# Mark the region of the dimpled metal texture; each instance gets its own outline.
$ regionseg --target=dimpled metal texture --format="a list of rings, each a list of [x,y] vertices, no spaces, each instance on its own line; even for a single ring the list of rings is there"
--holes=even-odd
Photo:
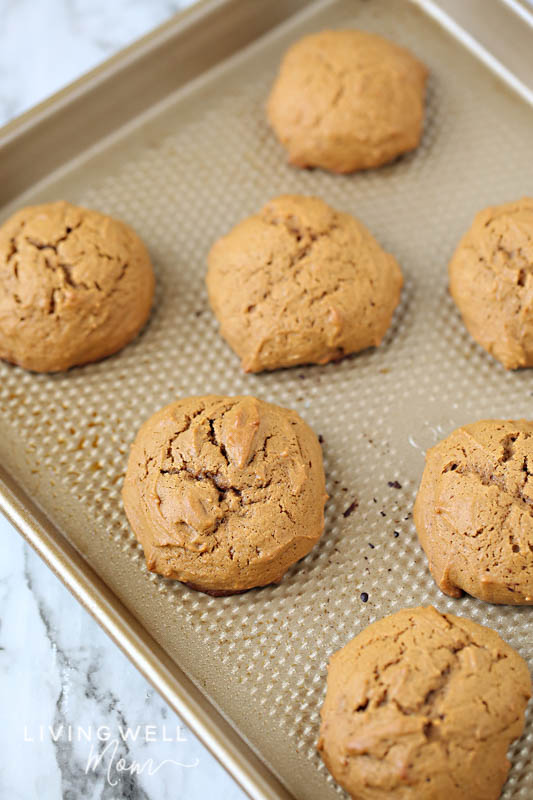
[[[428,604],[493,627],[532,664],[531,609],[490,606],[469,597],[453,601],[440,593],[431,578],[412,523],[412,506],[424,464],[424,451],[461,424],[487,417],[533,417],[532,371],[509,373],[470,339],[447,292],[447,264],[458,240],[480,208],[532,193],[533,177],[531,142],[532,110],[416,7],[387,0],[321,2],[207,74],[18,200],[3,216],[22,204],[63,198],[121,217],[136,229],[152,252],[158,289],[152,318],[142,334],[121,353],[102,362],[53,376],[29,374],[6,364],[0,365],[1,459],[147,629],[262,756],[297,798],[311,800],[342,796],[315,751],[328,657],[369,623],[403,607]],[[140,424],[157,409],[177,397],[210,392],[253,395],[297,410],[322,438],[329,499],[324,537],[305,560],[291,568],[280,585],[228,598],[211,598],[149,573],[124,515],[120,493],[129,447]],[[317,194],[335,207],[355,214],[400,261],[406,281],[401,304],[381,347],[326,366],[301,367],[258,375],[243,375],[238,360],[218,334],[204,289],[206,255],[213,241],[276,194],[285,192]],[[298,36],[325,28],[351,26],[381,33],[412,49],[430,68],[425,133],[419,150],[386,167],[345,177],[287,167],[284,152],[267,127],[263,108],[282,53]],[[533,774],[527,767],[533,745],[532,714],[527,731],[510,753],[513,764],[503,797],[532,798]]]

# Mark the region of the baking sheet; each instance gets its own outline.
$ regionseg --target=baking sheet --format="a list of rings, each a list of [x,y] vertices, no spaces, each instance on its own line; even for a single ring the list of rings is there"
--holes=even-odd
[[[2,220],[19,205],[63,198],[121,217],[136,229],[151,250],[158,282],[155,311],[144,333],[118,356],[62,375],[34,375],[0,364],[0,460],[144,627],[262,757],[295,797],[310,800],[339,796],[315,750],[327,659],[365,625],[402,607],[428,603],[495,628],[532,663],[531,609],[488,606],[472,598],[448,599],[435,588],[412,526],[411,511],[427,448],[462,423],[490,416],[533,418],[532,372],[508,373],[470,340],[446,291],[446,265],[456,243],[478,209],[532,192],[533,178],[531,151],[532,110],[417,7],[392,0],[330,0],[316,3],[252,45],[170,95],[2,209]],[[325,533],[319,545],[276,586],[229,598],[210,598],[146,572],[142,553],[126,522],[119,495],[129,446],[141,422],[174,397],[211,392],[254,395],[296,409],[322,437],[329,492]],[[300,368],[255,376],[242,374],[236,357],[218,335],[204,288],[205,257],[213,240],[282,191],[318,194],[335,207],[356,214],[400,261],[406,280],[402,303],[382,346],[332,365]],[[290,169],[264,120],[264,103],[282,52],[295,39],[309,31],[348,25],[379,32],[411,48],[430,67],[426,129],[420,149],[389,167],[347,177]],[[533,776],[527,768],[533,745],[533,722],[530,713],[527,733],[512,751],[513,766],[504,798],[533,797]],[[344,516],[355,500],[358,508]]]

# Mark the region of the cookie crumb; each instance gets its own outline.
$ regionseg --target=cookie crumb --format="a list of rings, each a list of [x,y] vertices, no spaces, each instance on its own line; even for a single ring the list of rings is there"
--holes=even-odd
[[[343,517],[346,518],[350,516],[358,507],[358,502],[356,498],[348,507],[343,513]]]

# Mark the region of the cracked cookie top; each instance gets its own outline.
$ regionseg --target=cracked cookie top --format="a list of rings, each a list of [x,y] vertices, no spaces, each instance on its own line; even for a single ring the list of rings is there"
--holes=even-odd
[[[142,426],[132,446],[123,491],[124,505],[133,531],[143,546],[149,569],[213,594],[228,594],[279,581],[289,566],[307,554],[321,536],[324,524],[325,482],[321,450],[317,437],[297,413],[251,397],[223,397],[211,395],[180,400],[160,410]]]
[[[526,662],[495,631],[463,618],[437,612],[433,607],[403,610],[370,625],[331,658],[328,671],[327,694],[321,713],[322,722],[318,747],[328,768],[338,782],[357,800],[493,800],[499,797],[509,769],[507,753],[510,743],[521,735],[524,725],[524,711],[531,693],[531,680]]]
[[[290,163],[300,167],[321,167],[335,172],[346,173],[381,165],[418,146],[423,130],[426,67],[407,50],[377,35],[357,30],[331,30],[309,35],[298,41],[287,51],[268,100],[267,113],[270,124],[288,153]]]
[[[395,258],[383,250],[368,230],[351,215],[334,210],[319,198],[295,195],[283,195],[272,200],[257,214],[243,221],[213,245],[208,258],[207,286],[211,305],[219,321],[221,333],[241,359],[244,371],[255,372],[308,363],[324,363],[379,344],[390,325],[393,313],[399,301],[403,278]]]
[[[533,366],[533,198],[525,197],[518,201],[487,208],[477,214],[471,227],[461,240],[449,265],[449,280],[450,292],[462,315],[464,323],[473,338],[508,369]]]
[[[454,597],[460,597],[463,591],[488,602],[514,604],[533,604],[533,422],[525,421],[483,420],[460,428],[427,452],[425,469],[414,507],[414,519],[419,538],[428,558],[431,572],[442,591]]]
[[[62,202],[23,208],[0,226],[0,358],[37,372],[54,372],[101,359],[119,350],[136,335],[149,316],[154,290],[154,276],[148,252],[136,233],[124,223],[97,212]]]

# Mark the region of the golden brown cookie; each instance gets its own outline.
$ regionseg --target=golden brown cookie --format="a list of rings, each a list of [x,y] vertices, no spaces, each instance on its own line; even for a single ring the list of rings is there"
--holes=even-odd
[[[209,254],[207,284],[211,306],[219,321],[221,334],[240,357],[244,371],[253,372],[310,363],[323,364],[369,347],[379,345],[390,324],[393,313],[399,301],[403,278],[395,258],[382,249],[368,230],[353,216],[333,210],[319,198],[294,195],[283,195],[271,201],[258,213],[240,223],[214,244]]]
[[[300,167],[319,167],[342,173],[379,166],[418,146],[423,128],[426,67],[407,50],[377,35],[357,30],[331,30],[307,36],[295,43],[286,53],[268,101],[267,111],[269,122],[288,153],[290,163]]]
[[[154,290],[154,276],[148,252],[140,239],[128,225],[98,212],[75,206],[63,201],[21,209],[0,227],[0,358],[37,372],[55,372],[101,359],[120,350],[137,334],[149,316]]]
[[[144,548],[148,568],[167,577],[179,580],[198,590],[213,594],[230,594],[279,581],[290,566],[308,553],[321,536],[324,524],[325,482],[320,444],[312,429],[294,412],[252,397],[223,397],[211,395],[184,399],[167,406],[150,418],[140,429],[131,450],[123,491],[124,504],[132,529]]]
[[[533,422],[525,421],[483,420],[460,428],[427,452],[425,469],[414,507],[414,520],[420,541],[427,555],[431,572],[441,590],[452,597],[460,597],[464,591],[487,602],[513,604],[533,604]]]
[[[318,748],[329,770],[340,785],[356,800],[493,800],[499,797],[510,766],[507,753],[510,743],[521,735],[524,727],[524,711],[531,694],[531,681],[526,663],[496,632],[466,619],[439,612],[429,607],[402,610],[370,625],[331,658],[328,671],[327,694],[321,713],[322,719]]]
[[[465,326],[476,341],[508,369],[533,366],[533,198],[524,197],[519,201],[487,208],[477,214],[470,229],[462,238],[449,265],[449,280],[450,292],[462,315]]]

